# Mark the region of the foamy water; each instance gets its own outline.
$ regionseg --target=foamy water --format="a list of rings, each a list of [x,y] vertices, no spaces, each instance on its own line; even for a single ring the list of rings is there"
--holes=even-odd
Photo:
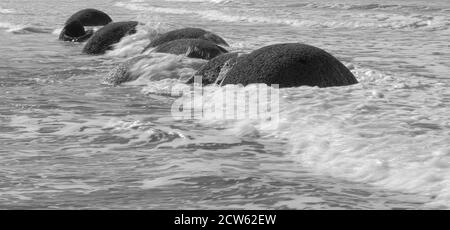
[[[12,9],[10,9],[4,8],[0,6],[0,14],[11,14],[16,13],[16,11]]]
[[[422,1],[385,0],[307,1],[279,0],[274,1],[186,0],[123,0],[79,1],[64,5],[55,0],[40,0],[28,5],[23,2],[0,3],[0,95],[0,208],[100,208],[159,209],[204,208],[272,209],[277,208],[312,209],[414,209],[450,207],[450,102],[449,86],[450,54],[450,5],[446,0]],[[229,51],[249,52],[262,46],[282,42],[302,42],[323,48],[334,55],[350,68],[360,83],[352,86],[327,88],[301,87],[280,90],[279,121],[262,117],[255,119],[215,119],[177,120],[170,115],[173,102],[189,102],[188,86],[183,84],[205,61],[175,55],[146,53],[147,57],[130,68],[136,79],[115,88],[103,82],[110,70],[127,59],[140,55],[143,48],[159,33],[186,26],[200,27],[219,33],[230,45]],[[88,7],[104,10],[115,20],[138,20],[146,24],[138,27],[138,33],[126,37],[104,56],[86,56],[80,53],[83,45],[57,41],[57,36],[66,18],[79,9]],[[223,103],[221,96],[224,88],[208,86],[201,97],[207,105]],[[254,95],[269,87],[264,85],[251,85],[246,87],[226,86],[227,90]],[[54,6],[53,13],[48,13],[48,5]]]

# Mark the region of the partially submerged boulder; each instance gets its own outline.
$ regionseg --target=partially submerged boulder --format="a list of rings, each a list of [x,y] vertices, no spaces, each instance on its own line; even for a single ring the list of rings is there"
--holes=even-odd
[[[356,84],[357,80],[351,72],[343,64],[330,54],[319,48],[305,44],[295,43],[287,43],[285,44],[277,44],[264,47],[254,51],[247,55],[239,59],[237,63],[228,71],[223,80],[221,85],[232,84],[239,84],[246,85],[254,83],[264,83],[268,85],[278,84],[280,88],[286,87],[309,86],[327,87],[336,86],[342,86]]]
[[[84,9],[77,12],[72,15],[65,23],[65,25],[66,25],[74,21],[78,21],[84,26],[101,26],[106,25],[112,22],[112,19],[105,13],[99,10],[90,8],[88,9]]]
[[[107,25],[102,28],[94,33],[94,35],[90,38],[86,44],[83,49],[83,53],[90,54],[104,54],[106,51],[111,49],[113,45],[117,43],[124,37],[128,35],[136,33],[136,27],[139,23],[136,21],[126,21],[122,22],[114,22]]]
[[[218,45],[223,45],[228,46],[227,42],[219,36],[213,33],[200,28],[183,28],[164,33],[159,35],[154,39],[150,43],[144,50],[143,53],[150,48],[158,46],[168,42],[180,39],[199,39],[209,41],[214,43]]]

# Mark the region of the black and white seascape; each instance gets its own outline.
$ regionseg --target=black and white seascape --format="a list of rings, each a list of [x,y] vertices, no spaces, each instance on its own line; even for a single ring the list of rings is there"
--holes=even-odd
[[[0,209],[450,209],[450,0],[106,0],[88,1],[32,0],[0,0]]]

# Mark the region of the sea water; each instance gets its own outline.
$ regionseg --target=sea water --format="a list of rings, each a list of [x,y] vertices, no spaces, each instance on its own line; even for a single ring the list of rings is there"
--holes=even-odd
[[[229,209],[449,209],[450,201],[450,2],[446,0],[184,0],[102,0],[96,1],[24,0],[0,0],[0,209]],[[266,45],[285,42],[301,42],[319,47],[334,55],[350,69],[359,81],[356,85],[326,88],[300,87],[279,89],[279,120],[255,119],[178,120],[172,116],[171,107],[175,101],[189,100],[185,95],[173,93],[175,88],[186,88],[184,82],[206,61],[165,54],[153,54],[152,59],[133,69],[142,75],[136,80],[116,87],[106,84],[103,80],[114,67],[139,53],[159,33],[182,27],[201,27],[218,34],[230,44],[229,51],[249,52]],[[103,56],[88,56],[81,53],[83,44],[57,41],[58,35],[66,19],[75,12],[84,8],[95,8],[107,12],[115,21],[134,20],[142,22],[136,34],[126,37]],[[207,86],[202,99],[210,103],[220,100],[220,88]],[[269,86],[262,85],[226,86],[237,92],[255,93]]]

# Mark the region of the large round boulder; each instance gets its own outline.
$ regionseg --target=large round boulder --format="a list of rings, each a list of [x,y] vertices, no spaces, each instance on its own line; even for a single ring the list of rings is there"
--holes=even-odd
[[[221,85],[232,84],[239,84],[246,85],[254,83],[264,83],[268,85],[278,84],[280,88],[286,87],[307,86],[329,87],[334,86],[342,86],[356,84],[357,80],[351,72],[343,64],[330,54],[319,48],[305,44],[295,43],[288,43],[284,44],[277,44],[264,47],[254,51],[238,59],[237,63],[228,71],[221,84]]]
[[[150,43],[144,50],[143,53],[150,48],[159,46],[160,45],[174,40],[183,39],[197,39],[206,40],[214,43],[218,45],[223,45],[228,46],[227,42],[219,36],[213,33],[200,28],[183,28],[164,33],[159,35],[154,39]]]
[[[106,25],[112,22],[112,19],[105,13],[99,10],[88,8],[90,9],[84,9],[79,11],[74,14],[66,21],[65,25],[66,25],[73,21],[80,21],[80,23],[84,26],[101,26]]]

